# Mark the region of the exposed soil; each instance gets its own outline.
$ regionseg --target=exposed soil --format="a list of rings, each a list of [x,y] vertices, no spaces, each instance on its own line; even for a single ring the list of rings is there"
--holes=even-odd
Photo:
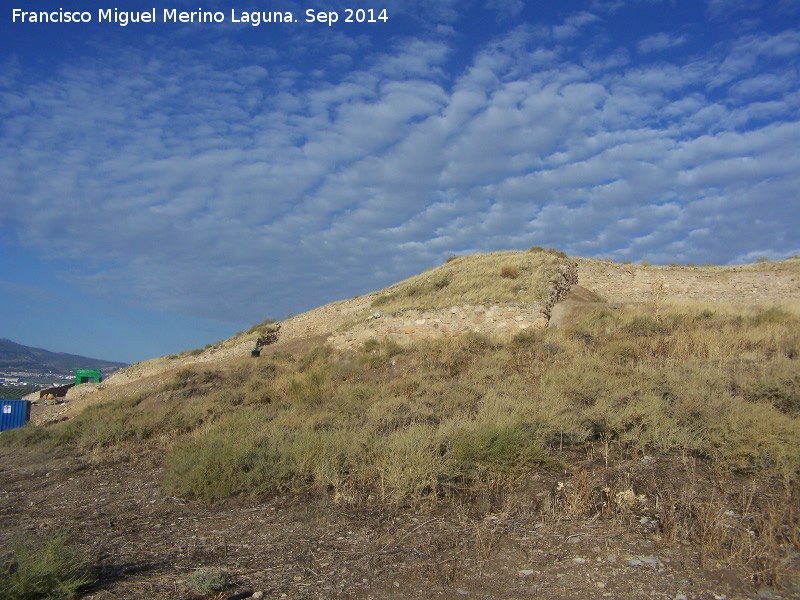
[[[0,450],[0,543],[19,530],[45,531],[54,527],[71,527],[78,543],[90,553],[97,582],[83,594],[86,599],[139,598],[163,599],[244,598],[261,591],[264,598],[478,598],[482,599],[549,598],[786,598],[797,597],[800,588],[756,589],[747,569],[732,568],[705,557],[697,546],[681,540],[660,546],[657,522],[636,513],[611,518],[571,519],[550,515],[543,507],[557,496],[559,474],[534,475],[504,499],[488,493],[465,498],[463,503],[420,510],[395,510],[367,501],[358,505],[317,497],[273,497],[255,503],[236,500],[209,507],[165,495],[160,486],[160,457],[138,454],[95,463],[86,457],[48,456],[30,449],[4,448]],[[620,463],[636,486],[671,477],[683,468],[676,459]],[[219,595],[196,595],[186,579],[200,567],[211,567],[225,571],[230,586]],[[707,481],[699,484],[734,490],[735,482]]]

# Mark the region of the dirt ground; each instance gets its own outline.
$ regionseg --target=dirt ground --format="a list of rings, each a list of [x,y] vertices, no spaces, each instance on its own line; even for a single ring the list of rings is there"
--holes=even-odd
[[[746,569],[732,568],[703,557],[696,546],[680,541],[660,546],[653,522],[644,515],[574,520],[546,516],[541,507],[559,486],[559,474],[536,475],[518,485],[504,500],[487,494],[465,497],[464,502],[417,510],[393,509],[366,501],[357,506],[322,497],[288,496],[265,498],[257,502],[236,500],[210,506],[167,496],[161,489],[160,457],[144,452],[110,458],[43,455],[38,449],[0,447],[0,547],[16,531],[44,532],[55,527],[71,527],[79,545],[89,553],[97,582],[82,595],[87,599],[146,598],[150,599],[249,598],[317,598],[390,599],[414,598],[479,599],[566,598],[682,599],[799,598],[800,588],[755,588]],[[217,568],[226,574],[229,585],[223,593],[204,596],[195,594],[186,579],[198,568]],[[619,465],[639,481],[657,478],[680,467],[672,464],[629,463]]]

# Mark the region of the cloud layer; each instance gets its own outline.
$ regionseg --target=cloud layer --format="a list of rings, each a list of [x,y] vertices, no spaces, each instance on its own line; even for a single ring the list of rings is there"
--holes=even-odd
[[[365,41],[331,34],[322,53],[320,40],[304,40],[320,60],[297,63],[274,51],[239,48],[225,36],[200,49],[154,41],[152,47],[107,53],[62,64],[55,72],[34,76],[10,60],[0,72],[0,179],[6,183],[0,202],[0,224],[50,256],[77,261],[81,286],[92,294],[133,307],[245,323],[376,289],[441,262],[448,254],[546,245],[578,255],[640,260],[726,263],[799,253],[797,192],[800,188],[800,80],[795,57],[800,55],[800,30],[754,31],[698,50],[687,31],[649,33],[625,46],[608,40],[603,11],[577,11],[548,26],[509,25],[510,29],[472,49],[464,67],[453,71],[454,56],[464,50],[452,32],[400,38],[377,51]],[[736,3],[711,2],[714,16]],[[506,14],[518,14],[521,6],[511,1]],[[693,48],[676,59],[673,50]]]

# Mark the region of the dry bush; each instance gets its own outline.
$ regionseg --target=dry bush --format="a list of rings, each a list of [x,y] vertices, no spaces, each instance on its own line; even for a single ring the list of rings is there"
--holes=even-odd
[[[512,265],[502,265],[500,272],[501,277],[512,279],[516,279],[519,275],[519,269]]]

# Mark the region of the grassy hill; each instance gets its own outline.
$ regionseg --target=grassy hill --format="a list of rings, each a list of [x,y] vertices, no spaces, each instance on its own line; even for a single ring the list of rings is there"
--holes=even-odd
[[[183,362],[142,379],[134,392],[111,394],[65,423],[20,431],[4,438],[10,443],[64,446],[92,454],[156,452],[165,467],[164,489],[176,496],[210,503],[237,496],[253,500],[280,493],[311,493],[354,505],[416,506],[459,505],[483,490],[506,508],[527,479],[543,473],[561,474],[560,486],[538,502],[536,511],[566,518],[645,516],[659,523],[662,544],[684,540],[705,545],[711,554],[752,566],[763,577],[761,559],[790,572],[800,523],[796,508],[800,459],[800,316],[794,307],[675,302],[660,297],[632,306],[612,305],[596,297],[591,306],[560,327],[520,333],[503,342],[487,334],[468,333],[453,339],[424,340],[405,345],[371,338],[354,351],[336,351],[322,343],[306,348],[286,342],[265,349],[260,359],[229,355],[221,362]],[[471,260],[484,271],[469,272],[469,256],[367,297],[363,310],[448,306],[456,301],[478,302],[502,298],[540,299],[554,256],[537,252],[494,255],[491,260]],[[754,486],[750,500],[759,528],[730,529],[722,516],[732,499],[692,480],[698,467],[742,483],[730,495]],[[630,466],[655,460],[667,466],[658,478],[636,479]]]

